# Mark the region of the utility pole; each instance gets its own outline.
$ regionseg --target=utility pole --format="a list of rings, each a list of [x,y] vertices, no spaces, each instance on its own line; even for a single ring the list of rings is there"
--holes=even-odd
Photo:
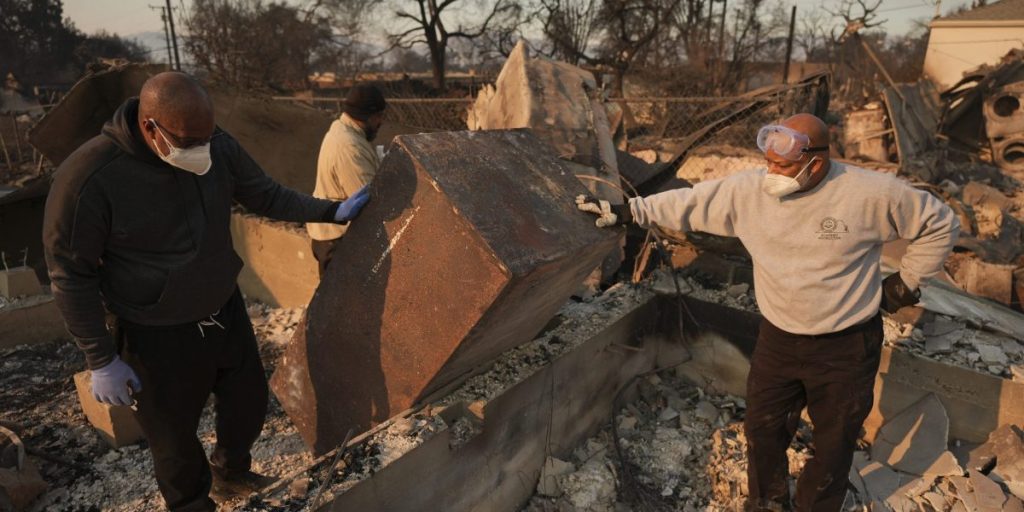
[[[174,69],[181,71],[181,66],[178,48],[173,17],[173,9],[172,11],[170,0],[165,0],[166,4],[166,12],[169,22],[170,34],[174,55]]]
[[[165,45],[168,55],[168,68],[173,70],[174,66],[173,56],[171,47],[167,13],[165,7],[161,5],[151,5],[148,6],[154,10],[159,10],[161,14],[161,19],[163,23],[165,36],[166,46]]]
[[[786,53],[785,64],[783,72],[782,83],[784,84],[788,83],[789,74],[794,36],[796,11],[798,6],[794,5],[792,7],[789,29],[786,46]]]

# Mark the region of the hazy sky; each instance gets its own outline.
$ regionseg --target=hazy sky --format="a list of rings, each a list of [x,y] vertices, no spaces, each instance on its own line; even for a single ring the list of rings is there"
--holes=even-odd
[[[158,9],[150,8],[150,5],[164,5],[162,0],[64,0],[64,12],[78,28],[88,33],[104,30],[128,37],[145,32],[158,31],[162,33],[163,27]],[[883,28],[892,35],[905,33],[913,29],[915,20],[929,19],[935,13],[935,6],[931,0],[883,0],[879,16],[887,20]],[[797,19],[814,9],[838,5],[840,0],[783,0],[784,5],[797,5]],[[960,6],[969,4],[971,0],[942,0],[941,8],[943,13]],[[172,4],[176,9],[187,8],[191,0],[172,0]],[[730,0],[730,5],[743,0]],[[765,4],[773,4],[775,1],[770,0]],[[299,3],[293,0],[288,3]]]

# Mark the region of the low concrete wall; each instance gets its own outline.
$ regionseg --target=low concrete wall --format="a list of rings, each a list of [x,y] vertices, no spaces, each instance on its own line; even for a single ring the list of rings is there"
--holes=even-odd
[[[547,456],[566,457],[581,442],[594,434],[609,419],[615,394],[635,376],[681,358],[685,351],[680,342],[673,343],[670,337],[644,334],[658,330],[661,300],[653,299],[628,311],[602,331],[488,402],[484,405],[481,431],[461,446],[453,447],[450,430],[444,430],[367,479],[358,483],[320,509],[336,511],[366,510],[395,512],[431,510],[458,511],[518,511],[532,494]],[[634,350],[624,350],[614,345],[634,346]]]
[[[231,229],[234,248],[245,264],[238,279],[241,290],[249,298],[258,300],[274,307],[294,307],[308,304],[319,282],[317,263],[311,252],[310,239],[304,230],[298,230],[288,224],[267,220],[254,215],[232,214]]]
[[[950,422],[949,437],[979,443],[986,441],[990,432],[1005,424],[1024,425],[1024,383],[1017,382],[907,353],[884,348],[875,388],[875,405],[864,426],[867,440],[873,441],[880,427],[893,417],[928,394],[934,393],[946,409]]]
[[[43,343],[59,339],[70,339],[59,311],[53,298],[49,296],[38,296],[28,299],[17,305],[0,309],[0,349],[10,348],[18,345]]]

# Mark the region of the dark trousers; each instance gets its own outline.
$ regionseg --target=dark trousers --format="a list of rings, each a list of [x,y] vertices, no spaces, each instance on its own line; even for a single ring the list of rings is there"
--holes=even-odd
[[[148,441],[159,488],[168,508],[174,511],[215,510],[214,504],[208,496],[211,486],[211,462],[218,475],[227,477],[248,471],[251,464],[250,450],[262,429],[267,408],[268,390],[255,336],[241,294],[237,291],[213,318],[222,328],[210,321],[169,327],[149,327],[118,321],[118,338],[123,343],[122,357],[136,372],[142,384],[142,391],[136,394],[137,408],[136,416]],[[209,462],[197,435],[201,414],[211,393],[215,396],[216,430],[216,445]]]
[[[766,321],[762,322],[747,384],[747,409],[744,426],[748,444],[748,510],[788,510],[790,506],[788,482],[789,467],[786,452],[795,434],[802,408],[806,405],[813,427],[814,457],[808,460],[797,483],[794,509],[803,512],[839,512],[845,498],[852,457],[864,421],[872,408],[874,379],[878,368],[883,337],[881,315],[837,333],[817,336],[796,335],[783,331]]]
[[[326,271],[326,268],[332,258],[335,246],[340,240],[340,239],[322,241],[313,239],[311,243],[311,249],[314,256],[318,263],[319,269],[319,276],[321,279]]]

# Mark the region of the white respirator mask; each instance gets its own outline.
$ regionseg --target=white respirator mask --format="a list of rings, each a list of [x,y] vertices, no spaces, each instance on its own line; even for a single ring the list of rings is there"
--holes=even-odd
[[[767,172],[762,183],[762,190],[769,195],[775,197],[780,198],[793,193],[801,189],[809,180],[810,174],[805,174],[813,163],[819,159],[813,156],[795,177],[791,177],[775,173]]]
[[[171,144],[159,125],[151,118],[147,120],[152,123],[168,148],[168,154],[164,155],[160,153],[155,139],[151,139],[155,148],[158,157],[170,165],[175,167],[201,176],[207,173],[212,165],[212,161],[210,153],[210,142],[185,149],[178,148]]]

